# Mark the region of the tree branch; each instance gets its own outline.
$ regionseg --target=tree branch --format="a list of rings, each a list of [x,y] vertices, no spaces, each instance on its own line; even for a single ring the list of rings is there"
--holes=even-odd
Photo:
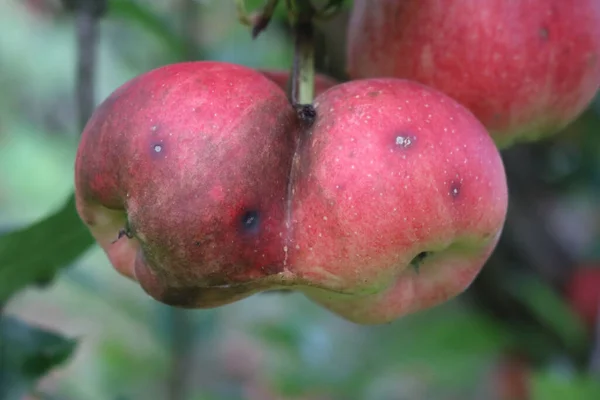
[[[104,15],[107,9],[107,0],[63,0],[64,6],[75,14],[76,27],[77,47],[76,88],[76,99],[79,128],[82,132],[92,114],[95,107],[95,90],[96,64],[98,37],[98,23],[101,16]]]

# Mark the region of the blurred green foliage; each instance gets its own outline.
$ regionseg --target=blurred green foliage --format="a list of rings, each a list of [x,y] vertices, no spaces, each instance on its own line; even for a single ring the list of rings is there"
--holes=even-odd
[[[37,381],[53,368],[65,362],[75,349],[76,341],[68,340],[54,333],[41,329],[32,327],[13,317],[5,317],[0,320],[0,396],[4,399],[20,399],[34,388]]]

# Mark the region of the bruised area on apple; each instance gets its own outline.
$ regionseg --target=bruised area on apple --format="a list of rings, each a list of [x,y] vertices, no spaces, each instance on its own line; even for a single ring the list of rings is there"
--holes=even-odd
[[[600,87],[600,3],[596,0],[527,0],[517,1],[495,0],[383,0],[377,1],[355,0],[348,29],[347,59],[349,75],[354,78],[392,77],[415,80],[440,90],[466,106],[480,119],[500,147],[507,147],[513,143],[531,141],[557,132],[577,117],[589,104]]]
[[[138,281],[145,291],[159,301],[180,307],[203,308],[227,304],[264,290],[294,288],[343,317],[358,323],[383,323],[415,311],[438,304],[462,292],[472,282],[498,241],[506,214],[507,190],[502,160],[485,129],[469,111],[445,95],[417,83],[395,79],[376,79],[350,82],[331,87],[315,99],[316,121],[310,127],[300,123],[282,88],[259,72],[249,68],[220,62],[191,62],[164,66],[133,79],[114,92],[94,113],[83,133],[77,156],[75,180],[78,212],[119,272]]]

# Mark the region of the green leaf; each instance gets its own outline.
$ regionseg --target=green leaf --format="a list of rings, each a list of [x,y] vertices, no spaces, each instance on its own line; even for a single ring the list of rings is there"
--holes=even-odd
[[[570,350],[580,354],[585,350],[587,341],[587,336],[585,328],[577,317],[566,303],[553,289],[537,278],[532,276],[514,279],[512,284],[507,286],[513,295],[517,298],[534,313],[541,323],[558,335],[565,346]]]
[[[72,264],[79,257],[94,244],[94,240],[87,228],[80,219],[76,211],[74,195],[72,195],[62,208],[53,214],[25,228],[8,233],[0,236],[0,304],[4,303],[13,294],[31,284],[46,282],[52,279],[57,271]]]
[[[73,352],[76,346],[76,340],[67,339],[55,333],[39,328],[31,326],[13,317],[5,316],[0,319],[0,398],[8,400],[20,399],[32,389],[35,382],[46,374],[53,368],[65,362]]]
[[[152,11],[133,0],[109,0],[109,17],[115,17],[122,18],[137,24],[148,32],[152,34],[164,43],[174,54],[177,59],[185,59],[186,49],[186,44],[183,38],[179,35],[163,20]]]
[[[596,377],[583,375],[579,376],[569,376],[568,374],[544,371],[536,374],[533,379],[532,384],[532,400],[591,400],[600,399],[600,382]]]

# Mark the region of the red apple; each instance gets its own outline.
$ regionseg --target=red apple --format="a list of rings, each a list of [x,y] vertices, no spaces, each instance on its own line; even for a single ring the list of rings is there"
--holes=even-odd
[[[290,73],[284,70],[270,69],[264,69],[260,71],[261,73],[274,82],[281,88],[285,91],[287,91],[288,86],[290,83]],[[320,94],[339,83],[336,80],[326,75],[322,74],[316,74],[315,77],[314,92],[315,96]]]
[[[576,118],[588,105],[600,86],[600,2],[596,0],[522,0],[518,1],[496,0],[355,0],[348,28],[347,67],[352,79],[388,76],[415,80],[441,90],[466,106],[481,120],[501,148],[517,142],[533,141],[558,131]]]
[[[502,161],[486,130],[469,111],[444,94],[417,83],[396,79],[376,79],[350,82],[333,87],[315,99],[316,118],[311,125],[301,121],[280,87],[260,73],[247,67],[217,62],[191,62],[166,66],[143,74],[117,89],[95,112],[84,131],[76,159],[77,210],[118,271],[134,279],[155,299],[174,306],[202,308],[224,305],[267,289],[294,288],[345,318],[360,323],[384,323],[411,312],[433,306],[461,293],[472,281],[496,245],[507,209],[507,189]]]
[[[588,265],[584,265],[574,271],[572,276],[566,286],[566,298],[574,311],[591,331],[595,331],[600,315],[600,265],[592,264]]]
[[[534,370],[530,362],[522,355],[507,353],[501,355],[500,359],[498,360],[492,373],[492,389],[496,396],[496,400],[530,400],[532,391],[531,384]]]

